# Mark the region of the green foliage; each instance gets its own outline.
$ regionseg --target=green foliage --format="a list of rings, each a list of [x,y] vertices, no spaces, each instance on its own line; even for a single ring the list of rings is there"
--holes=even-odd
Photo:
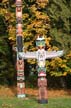
[[[47,33],[49,29],[49,21],[50,21],[46,11],[46,7],[42,8],[43,7],[39,8],[39,6],[38,2],[34,1],[36,0],[29,1],[31,0],[25,1],[27,0],[24,1],[23,12],[23,31],[24,43],[25,41],[24,46],[25,46],[27,50],[35,50],[34,44],[35,42],[36,35],[40,33],[46,35],[47,35]]]
[[[10,51],[11,51],[10,47],[7,42],[6,38],[3,37],[3,35],[0,39],[0,84],[10,84],[14,83],[12,82],[14,78],[14,73],[15,75],[14,71],[15,73],[14,67],[12,63],[13,61],[12,60],[12,56]]]
[[[0,15],[0,35],[5,34],[6,34],[6,26],[4,22],[4,20],[5,20],[3,16]]]
[[[9,28],[9,24],[13,23],[11,22],[13,21],[9,19],[13,17],[12,15],[14,14],[10,14],[9,7],[9,1],[7,0],[3,0],[1,1],[0,2],[0,84],[5,84],[9,85],[15,83],[13,81],[15,77],[15,70],[13,64],[13,60],[12,55],[13,57],[12,53],[13,55],[12,51],[12,47],[8,38]]]
[[[51,25],[50,34],[52,38],[51,45],[54,47],[59,47],[57,48],[62,49],[64,50],[64,54],[63,56],[65,57],[60,58],[62,59],[58,58],[54,59],[49,61],[48,64],[46,63],[48,71],[49,69],[50,74],[54,76],[54,75],[57,76],[66,76],[67,74],[71,74],[71,66],[68,64],[71,64],[71,60],[70,62],[71,56],[71,51],[70,53],[71,45],[71,38],[70,40],[71,36],[70,38],[71,32],[71,11],[70,13],[71,9],[71,2],[70,0],[66,1],[68,0],[50,0],[49,3],[47,10],[50,18],[51,20]]]
[[[71,41],[70,37],[71,31],[71,14],[70,9],[71,11],[71,4],[70,6],[71,2],[70,0],[66,1],[68,0],[57,0],[59,1],[55,0],[50,0],[49,2],[49,6],[47,10],[48,10],[49,15],[51,19],[51,30],[50,30],[53,40],[56,40],[54,41],[60,43],[61,47],[64,46],[66,50],[67,49],[70,49],[71,47]]]

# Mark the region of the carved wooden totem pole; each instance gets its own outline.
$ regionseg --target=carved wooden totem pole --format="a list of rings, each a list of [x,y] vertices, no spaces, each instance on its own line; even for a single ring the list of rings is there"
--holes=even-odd
[[[38,52],[37,56],[38,54],[37,64],[38,78],[38,102],[41,103],[47,103],[48,102],[47,97],[47,85],[46,72],[45,61],[46,57],[45,52],[45,40],[44,36],[38,36],[36,42],[36,47],[38,48]]]
[[[16,40],[17,44],[16,42],[17,46],[17,65],[16,63],[17,67],[17,97],[21,97],[19,98],[24,97],[25,97],[25,89],[24,76],[24,62],[23,58],[21,58],[18,56],[19,52],[23,52],[23,44],[22,31],[22,0],[16,0]]]
[[[48,102],[47,97],[47,84],[46,73],[45,60],[48,59],[49,59],[62,56],[63,54],[63,50],[61,51],[46,51],[45,48],[45,40],[44,36],[40,36],[42,35],[39,36],[39,34],[36,40],[36,48],[37,46],[38,50],[34,52],[19,52],[19,57],[20,57],[24,59],[30,59],[28,58],[34,59],[32,58],[37,59],[37,65],[38,79],[38,101],[39,103],[43,103],[43,104]]]

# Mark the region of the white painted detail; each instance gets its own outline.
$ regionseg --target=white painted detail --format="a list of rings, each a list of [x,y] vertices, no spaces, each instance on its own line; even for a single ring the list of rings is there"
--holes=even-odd
[[[46,59],[49,59],[57,57],[61,57],[63,55],[64,51],[62,50],[60,51],[46,51]]]
[[[36,54],[37,54],[36,57],[37,55],[37,60],[40,61],[44,61],[46,58],[46,51],[43,49],[39,49]]]
[[[44,36],[37,36],[39,37],[35,40],[37,40],[42,41],[40,40],[45,40]]]
[[[45,59],[49,59],[57,57],[61,57],[63,55],[64,51],[63,50],[59,51],[45,51],[45,49],[39,49],[38,51],[34,52],[25,52],[27,53],[23,52],[19,52],[18,55],[20,57],[26,59],[31,59],[29,58],[33,59],[33,58],[38,60],[39,61],[44,61]]]
[[[17,97],[20,98],[25,98],[27,96],[24,94],[18,94]]]

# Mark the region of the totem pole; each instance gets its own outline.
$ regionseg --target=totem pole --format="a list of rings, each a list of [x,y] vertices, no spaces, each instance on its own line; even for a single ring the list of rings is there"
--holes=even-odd
[[[42,35],[38,36],[36,42],[36,46],[38,50],[37,54],[38,52],[37,56],[38,54],[37,65],[38,79],[38,102],[41,103],[47,103],[48,102],[47,97],[47,85],[46,72],[45,61],[46,57],[45,52],[45,40],[44,36],[40,36]]]
[[[24,61],[22,57],[21,59],[18,55],[20,51],[22,54],[23,50],[23,41],[22,34],[23,36],[22,31],[22,0],[16,0],[16,37],[17,51],[17,61],[16,65],[17,69],[17,97],[18,97],[20,98],[25,97],[25,89],[24,76]]]
[[[29,58],[34,59],[32,58],[37,59],[37,65],[38,79],[38,102],[41,103],[47,103],[48,102],[47,97],[47,84],[46,73],[45,60],[48,59],[49,59],[62,56],[63,54],[63,50],[59,51],[46,51],[45,48],[45,40],[44,36],[38,35],[36,41],[36,46],[38,50],[33,52],[19,52],[19,56],[20,58],[29,59]]]
[[[54,58],[60,56],[64,55],[63,54],[63,51],[56,51],[58,52],[54,51],[46,51],[45,48],[45,40],[44,36],[40,35],[39,37],[38,35],[36,42],[36,46],[38,49],[36,53],[37,53],[37,65],[38,79],[38,102],[42,104],[48,103],[47,94],[47,84],[46,73],[46,69],[45,60],[48,59]]]

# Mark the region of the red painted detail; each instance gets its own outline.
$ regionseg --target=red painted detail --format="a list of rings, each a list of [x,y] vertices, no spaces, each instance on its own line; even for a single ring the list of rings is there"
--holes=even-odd
[[[21,36],[22,36],[22,32],[23,32],[22,28],[22,24],[17,24],[17,28],[16,33],[20,35]]]
[[[16,7],[17,10],[15,11],[20,12],[22,11],[22,7]]]
[[[23,82],[19,83],[18,81],[17,86],[17,93],[20,94],[24,94],[25,92],[25,83]]]
[[[38,96],[39,100],[46,99],[47,99],[47,79],[45,77],[41,77],[39,78],[38,79],[38,88],[39,86],[38,90],[38,94],[39,98]]]
[[[18,60],[17,63],[17,71],[22,71],[20,70],[24,71],[24,64],[23,60]]]
[[[22,7],[16,7],[16,17],[19,18],[17,17],[22,18]]]
[[[46,73],[42,71],[38,73],[38,76],[46,76]]]
[[[17,76],[17,81],[21,81],[20,82],[25,80],[24,76]]]
[[[24,72],[17,72],[17,76],[24,76]]]

